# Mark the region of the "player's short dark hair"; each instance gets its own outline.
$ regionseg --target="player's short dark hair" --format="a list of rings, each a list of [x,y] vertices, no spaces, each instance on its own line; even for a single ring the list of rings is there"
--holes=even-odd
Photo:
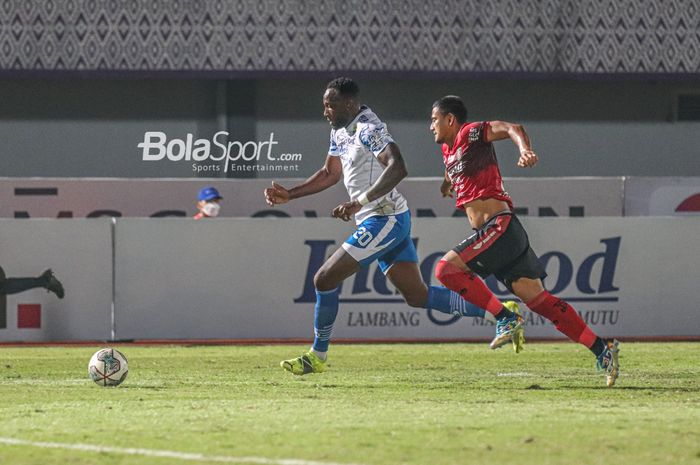
[[[346,77],[339,77],[334,79],[327,84],[327,89],[333,89],[337,91],[341,96],[346,97],[356,97],[359,93],[359,88],[355,81],[350,78]]]
[[[467,109],[460,97],[453,95],[448,95],[436,100],[433,104],[433,108],[438,108],[441,114],[445,115],[450,113],[454,115],[460,125],[467,121]]]

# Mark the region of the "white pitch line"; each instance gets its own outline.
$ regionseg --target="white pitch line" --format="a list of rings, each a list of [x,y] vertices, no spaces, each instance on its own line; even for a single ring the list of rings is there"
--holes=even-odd
[[[260,457],[240,457],[209,455],[163,450],[136,448],[125,448],[75,443],[63,443],[31,441],[6,437],[0,437],[0,444],[20,446],[28,446],[52,449],[62,449],[103,453],[110,453],[128,455],[138,455],[150,457],[170,458],[188,461],[205,462],[233,463],[242,464],[250,463],[266,465],[363,465],[359,464],[313,461],[298,459],[275,459]]]

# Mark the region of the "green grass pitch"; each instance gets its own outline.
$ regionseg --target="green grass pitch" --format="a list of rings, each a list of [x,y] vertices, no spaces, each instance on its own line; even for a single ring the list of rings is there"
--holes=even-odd
[[[239,457],[253,457],[252,463],[283,464],[278,459],[296,459],[298,465],[317,463],[382,465],[405,464],[445,465],[450,464],[602,464],[607,465],[700,464],[700,343],[622,343],[621,352],[622,373],[615,388],[606,389],[602,375],[595,374],[593,356],[575,344],[532,343],[518,356],[508,348],[493,352],[484,344],[332,345],[330,367],[327,373],[296,378],[280,369],[278,361],[301,354],[305,346],[142,346],[114,345],[129,357],[130,374],[119,388],[101,388],[88,379],[86,365],[96,347],[64,347],[0,348],[0,437],[37,442],[136,448],[203,455],[157,457],[113,451],[87,451],[0,443],[0,464],[27,465],[243,463]]]

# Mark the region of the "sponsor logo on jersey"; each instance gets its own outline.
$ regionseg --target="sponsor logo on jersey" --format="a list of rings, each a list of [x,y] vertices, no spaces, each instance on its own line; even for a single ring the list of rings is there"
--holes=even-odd
[[[373,152],[376,152],[383,148],[389,141],[387,137],[388,135],[383,127],[377,126],[373,127],[367,126],[360,131],[360,140],[364,146]]]
[[[447,157],[446,161],[446,165],[450,166],[449,165],[461,160],[461,159],[463,155],[463,151],[462,147],[458,147],[454,154],[451,155]]]
[[[472,247],[474,250],[478,250],[482,248],[485,244],[487,242],[491,239],[498,233],[495,229],[494,231],[490,232],[487,236],[480,241],[478,242]]]
[[[450,179],[454,179],[463,172],[467,164],[466,160],[462,161],[460,161],[455,163],[454,165],[449,167],[447,170]]]
[[[348,151],[348,146],[350,142],[351,138],[350,137],[345,129],[339,129],[334,132],[332,138],[334,145],[332,146],[333,150],[331,153],[339,155],[345,155]]]
[[[481,140],[481,128],[479,127],[472,127],[474,128],[470,128],[468,135],[468,140],[470,143],[475,142]]]

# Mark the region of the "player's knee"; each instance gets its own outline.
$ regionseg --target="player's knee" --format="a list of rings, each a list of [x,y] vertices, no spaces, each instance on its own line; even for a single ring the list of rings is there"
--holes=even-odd
[[[435,271],[435,276],[438,281],[445,285],[447,280],[447,276],[453,272],[451,269],[455,267],[451,263],[445,260],[440,260],[436,266]]]
[[[334,289],[337,287],[337,283],[333,282],[332,278],[328,272],[321,267],[314,276],[314,285],[317,290],[322,291],[326,291]]]
[[[520,278],[512,282],[511,286],[514,294],[519,297],[522,301],[527,302],[533,299],[545,290],[540,279]]]

